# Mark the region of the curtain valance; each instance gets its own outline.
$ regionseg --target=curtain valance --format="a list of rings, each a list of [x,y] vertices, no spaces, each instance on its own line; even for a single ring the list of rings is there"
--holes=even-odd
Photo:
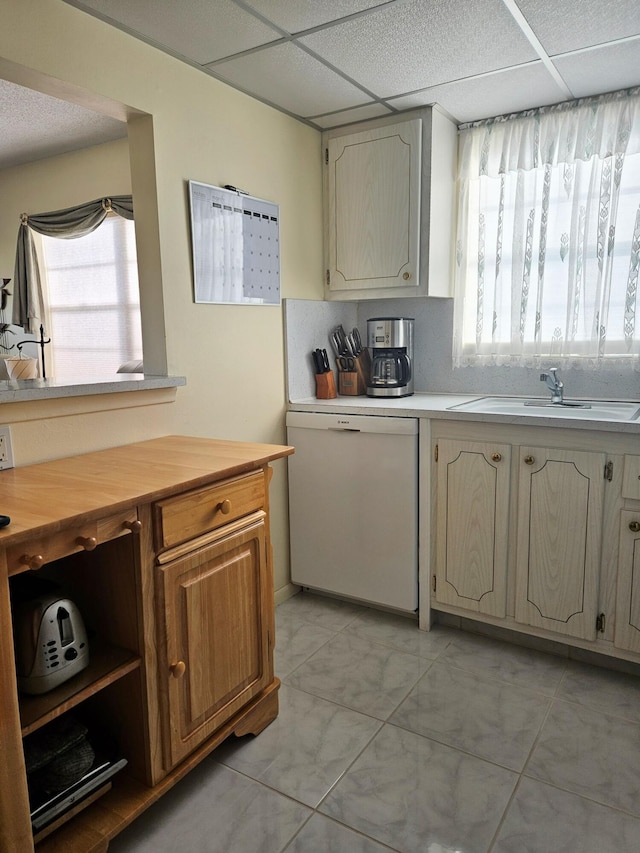
[[[547,165],[554,166],[560,164],[572,165],[579,161],[588,161],[594,156],[607,157],[640,153],[640,86],[632,89],[603,96],[565,103],[460,126],[459,178],[464,179],[483,175],[494,177],[519,170],[528,171]]]
[[[98,228],[108,214],[112,212],[126,219],[134,220],[132,195],[121,195],[102,198],[74,207],[46,213],[21,215],[21,224],[18,235],[14,276],[14,289],[12,322],[23,327],[25,332],[35,333],[44,313],[44,302],[37,256],[31,230],[47,236],[65,239],[71,239],[85,236]]]

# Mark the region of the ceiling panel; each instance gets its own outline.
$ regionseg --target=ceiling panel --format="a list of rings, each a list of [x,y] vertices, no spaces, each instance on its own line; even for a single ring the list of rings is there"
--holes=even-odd
[[[290,33],[296,33],[378,6],[386,5],[390,0],[320,0],[264,0],[248,0],[248,4],[258,12]]]
[[[538,62],[505,71],[495,72],[484,76],[433,87],[420,92],[389,100],[389,104],[397,109],[404,110],[435,103],[439,104],[444,110],[461,122],[473,121],[559,102],[565,97],[542,62]]]
[[[316,115],[364,104],[372,99],[360,90],[292,43],[285,43],[234,59],[215,64],[212,68],[215,74],[244,90],[252,92],[262,99],[279,106],[289,112],[302,116]]]
[[[62,100],[54,98],[0,79],[0,115],[8,119],[3,122],[0,144],[0,169],[8,168],[25,163],[43,159],[127,136],[127,127],[125,123]]]
[[[74,5],[97,12],[169,50],[200,64],[204,64],[277,39],[281,36],[277,29],[268,26],[230,0],[141,0],[75,0]]]
[[[640,38],[606,47],[596,48],[582,52],[554,58],[554,64],[575,96],[581,97],[613,91],[638,85],[640,81]]]
[[[517,4],[548,54],[553,55],[632,36],[640,35],[640,2],[636,0],[617,0],[613,2],[602,0],[579,0],[579,2],[565,2],[553,3],[548,0],[516,0]]]
[[[313,122],[324,129],[332,128],[347,124],[353,123],[392,114],[393,111],[381,104],[375,103],[336,113],[332,113],[329,115],[314,117]]]
[[[422,0],[413,1],[384,9],[302,38],[301,42],[352,78],[357,80],[377,96],[388,97],[535,59],[537,55],[501,0],[448,0],[427,4]]]

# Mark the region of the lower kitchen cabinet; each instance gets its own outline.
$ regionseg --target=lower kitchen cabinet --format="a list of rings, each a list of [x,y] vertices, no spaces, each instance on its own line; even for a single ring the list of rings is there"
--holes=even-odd
[[[0,530],[0,657],[2,668],[0,696],[3,760],[0,764],[0,851],[47,853],[104,853],[110,841],[230,735],[257,734],[278,715],[278,681],[273,672],[274,604],[268,492],[270,462],[293,452],[293,448],[174,436],[1,472],[0,497],[12,524]],[[33,830],[25,743],[34,734],[46,745],[51,726],[59,722],[80,725],[96,743],[108,741],[127,764],[84,799],[76,799],[70,809]],[[18,692],[14,642],[24,602],[33,602],[33,585],[53,585],[78,608],[87,627],[90,665],[53,689],[31,697]]]
[[[431,608],[513,630],[640,662],[640,455],[627,453],[636,444],[633,435],[537,426],[472,422],[432,421],[433,458],[431,473],[432,579]]]
[[[640,506],[637,510],[621,512],[618,579],[617,592],[615,634],[614,644],[619,648],[634,652],[640,653]]]
[[[440,602],[497,617],[506,616],[507,546],[509,503],[511,447],[503,444],[453,441],[443,439],[438,442],[435,598]]]
[[[161,682],[163,697],[163,717],[167,722],[167,768],[173,767],[267,686],[273,679],[272,651],[273,641],[273,591],[269,582],[266,546],[265,514],[261,512],[248,517],[239,530],[226,535],[223,527],[220,540],[158,568],[162,615],[161,671],[166,673],[166,693]]]
[[[588,640],[595,640],[598,603],[606,454],[533,447],[519,447],[519,481],[517,525],[516,597],[515,618],[517,622]]]

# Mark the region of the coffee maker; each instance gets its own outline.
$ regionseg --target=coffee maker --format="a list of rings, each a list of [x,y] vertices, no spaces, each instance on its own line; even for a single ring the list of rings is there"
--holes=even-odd
[[[371,358],[371,369],[369,382],[367,388],[367,395],[373,397],[404,397],[414,393],[413,372],[413,336],[414,320],[410,318],[397,318],[383,317],[368,319],[367,324],[367,344]]]

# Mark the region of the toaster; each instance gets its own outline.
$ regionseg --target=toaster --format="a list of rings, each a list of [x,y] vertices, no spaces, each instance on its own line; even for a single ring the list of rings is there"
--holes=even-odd
[[[42,694],[58,686],[85,668],[89,662],[89,651],[86,630],[79,610],[71,600],[54,595],[44,595],[20,605],[15,615],[15,640],[18,689],[27,694]]]

